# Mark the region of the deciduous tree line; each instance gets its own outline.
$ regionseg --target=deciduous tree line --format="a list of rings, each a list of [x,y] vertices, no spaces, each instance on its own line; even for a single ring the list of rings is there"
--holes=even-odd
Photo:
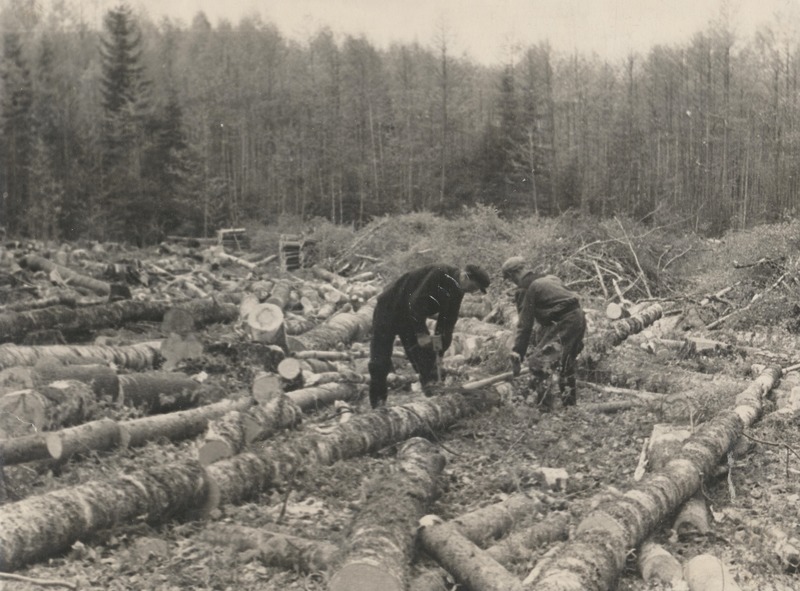
[[[201,12],[188,24],[152,20],[122,4],[106,13],[101,30],[89,26],[68,2],[56,2],[44,13],[28,0],[12,0],[0,15],[3,54],[0,64],[0,223],[10,235],[65,239],[79,237],[152,243],[168,233],[208,234],[220,226],[272,220],[281,214],[321,216],[340,223],[362,223],[379,214],[416,210],[451,212],[476,201],[496,206],[504,213],[554,215],[571,209],[604,217],[620,213],[714,233],[793,215],[800,188],[800,106],[797,102],[799,47],[778,22],[750,39],[737,38],[723,15],[683,45],[656,48],[614,63],[591,56],[559,54],[545,43],[513,53],[503,67],[486,67],[454,54],[445,30],[427,47],[412,43],[379,50],[364,38],[338,38],[323,28],[302,44],[285,38],[276,27],[255,17],[212,25]]]

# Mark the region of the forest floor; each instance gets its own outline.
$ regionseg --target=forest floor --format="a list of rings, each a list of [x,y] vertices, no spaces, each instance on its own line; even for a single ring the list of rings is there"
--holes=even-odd
[[[795,336],[785,328],[760,324],[756,314],[752,323],[708,332],[697,326],[675,326],[674,317],[687,318],[685,302],[672,308],[679,312],[615,348],[608,363],[581,374],[578,406],[543,413],[526,393],[526,378],[517,378],[497,409],[461,421],[450,430],[430,435],[446,459],[441,492],[429,511],[447,519],[504,499],[518,491],[541,491],[553,499],[548,510],[563,512],[572,532],[589,507],[605,496],[631,489],[641,452],[656,423],[672,422],[694,428],[722,408],[731,406],[736,395],[756,376],[751,365],[773,361],[757,353],[767,350],[798,361]],[[306,573],[263,565],[257,550],[236,545],[214,533],[220,524],[237,524],[341,545],[346,542],[351,523],[363,504],[366,485],[397,452],[394,446],[369,455],[307,470],[299,469],[293,479],[241,505],[223,505],[204,520],[177,520],[159,524],[122,524],[74,544],[71,550],[14,573],[26,577],[71,585],[76,589],[239,590],[326,589],[326,572]],[[768,395],[763,416],[750,430],[729,461],[727,473],[706,483],[702,491],[713,516],[710,532],[680,538],[666,521],[652,536],[683,563],[698,554],[711,553],[725,564],[743,590],[799,589],[798,575],[779,560],[774,541],[766,533],[773,527],[800,538],[800,414],[775,412],[792,389],[800,386],[800,377],[793,371]],[[193,441],[176,444],[152,443],[142,448],[91,454],[55,469],[45,462],[3,467],[5,503],[191,454]],[[645,345],[653,335],[672,338],[703,337],[751,348],[682,358],[676,354],[650,352]],[[617,413],[598,412],[592,405],[631,397],[606,386],[673,395],[668,406],[636,405]],[[247,374],[223,360],[208,358],[206,370],[230,391],[248,389]],[[552,546],[520,550],[509,569],[522,580]],[[279,441],[338,422],[332,408],[307,415],[299,429],[279,435]],[[662,588],[642,582],[633,551],[617,589],[634,591]],[[112,332],[119,341],[162,338],[157,324],[140,323],[135,327]],[[417,387],[390,393],[390,406],[424,399]],[[564,469],[568,478],[553,488],[540,478],[541,467]],[[464,381],[495,373],[498,367],[475,365],[462,369],[458,378]],[[0,590],[25,591],[44,588],[38,583],[0,579]],[[593,318],[602,318],[603,299],[591,295],[584,300]],[[412,574],[431,568],[433,561],[420,552],[413,566]],[[689,278],[684,285],[686,292],[705,293],[709,286]],[[214,341],[229,330],[215,325],[205,332],[204,341]],[[782,295],[783,316],[789,318],[795,302],[789,293]],[[360,401],[353,405],[355,413],[370,412],[364,389]],[[410,374],[412,368],[400,361],[396,372]]]

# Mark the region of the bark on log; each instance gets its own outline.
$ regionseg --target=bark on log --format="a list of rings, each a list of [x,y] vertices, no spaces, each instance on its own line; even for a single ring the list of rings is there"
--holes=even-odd
[[[352,526],[344,552],[343,562],[330,579],[329,591],[349,591],[353,589],[379,589],[387,591],[405,591],[408,577],[408,568],[415,540],[415,527],[437,493],[437,479],[445,466],[445,459],[433,444],[423,438],[412,438],[402,446],[398,453],[399,468],[395,471],[387,471],[372,482],[367,491],[364,503]]]
[[[487,554],[503,566],[508,566],[521,559],[525,550],[532,550],[554,542],[566,540],[568,536],[569,519],[564,512],[548,514],[542,521],[511,534],[497,543],[487,548]]]
[[[155,414],[185,409],[197,405],[200,400],[201,393],[200,384],[195,380],[185,374],[174,372],[151,372],[119,375],[119,393],[116,402],[121,405],[130,406],[142,409],[148,414]]]
[[[0,398],[0,432],[9,437],[29,435],[37,431],[47,431],[84,422],[92,418],[98,409],[98,399],[86,383],[70,380],[61,380],[39,388],[9,393]]]
[[[620,498],[601,503],[581,521],[573,538],[566,544],[559,557],[544,570],[536,583],[536,591],[606,591],[613,586],[624,565],[627,552],[640,544],[655,527],[674,511],[698,489],[705,475],[713,473],[716,466],[745,428],[756,420],[761,411],[762,398],[780,378],[780,368],[771,368],[766,370],[739,395],[734,409],[721,411],[713,419],[702,425],[685,443],[678,455],[657,472],[650,474]]]
[[[289,302],[292,289],[292,286],[290,282],[286,280],[280,280],[275,282],[271,291],[270,296],[266,299],[266,303],[277,306],[281,310],[285,309]]]
[[[356,313],[347,312],[334,315],[327,322],[313,328],[304,334],[293,337],[290,343],[290,350],[295,351],[314,349],[335,349],[337,344],[348,344],[355,340],[364,339],[372,327],[372,316],[375,305],[375,298],[364,304]]]
[[[486,552],[463,536],[454,525],[443,522],[436,516],[427,516],[420,521],[418,538],[423,549],[432,556],[461,584],[474,591],[524,591],[523,583],[516,578]]]
[[[258,552],[257,558],[266,566],[274,567],[306,573],[326,571],[333,565],[336,557],[339,553],[339,546],[329,542],[302,538],[295,536],[245,526],[219,523],[212,525],[199,535],[203,541],[226,547],[234,547],[240,550],[253,550]]]
[[[498,405],[500,401],[498,396],[490,392],[484,392],[479,395],[454,394],[407,405],[390,406],[356,416],[324,435],[313,433],[283,445],[270,445],[223,460],[208,467],[210,490],[208,510],[223,504],[237,503],[288,478],[298,466],[308,467],[314,464],[329,465],[337,461],[378,450],[413,436],[429,434],[452,426],[455,422]]]
[[[472,542],[482,547],[491,541],[499,539],[510,531],[513,526],[526,517],[540,513],[546,510],[548,501],[544,495],[533,493],[518,493],[510,496],[503,501],[483,507],[462,515],[451,520],[452,525],[463,535]]]
[[[349,361],[352,356],[350,353],[343,351],[318,351],[308,350],[306,351],[299,351],[294,354],[294,357],[301,360],[306,360],[313,359],[331,361]]]
[[[241,411],[232,411],[217,419],[210,421],[203,441],[198,450],[198,457],[202,465],[206,466],[221,459],[226,458],[241,452],[253,442],[267,439],[279,431],[295,427],[301,422],[302,410],[288,397],[281,395],[262,405],[258,404]]]
[[[18,366],[32,366],[44,360],[71,363],[83,360],[83,362],[96,363],[100,360],[113,363],[118,366],[135,371],[139,371],[151,368],[161,359],[160,351],[161,341],[150,341],[127,346],[73,345],[32,346],[0,345],[0,369],[4,369]]]
[[[236,400],[226,400],[192,409],[125,421],[120,423],[121,433],[121,442],[123,446],[136,447],[144,445],[148,442],[159,439],[174,441],[195,437],[203,433],[206,429],[209,421],[235,410],[243,411],[256,403],[254,399],[246,396]]]
[[[60,265],[42,257],[30,254],[23,257],[20,262],[25,267],[35,271],[40,270],[49,274],[54,272],[58,274],[62,280],[76,286],[82,287],[99,295],[106,296],[110,294],[110,286],[107,282],[101,281],[77,272],[67,267]]]
[[[76,541],[96,531],[116,525],[140,520],[150,523],[158,523],[202,505],[207,493],[203,469],[197,462],[185,461],[140,471],[101,481],[92,481],[78,486],[68,487],[0,506],[0,571],[11,571],[69,548]]]
[[[710,512],[705,499],[699,491],[691,498],[686,501],[681,507],[677,516],[674,521],[673,528],[679,540],[684,541],[698,535],[703,535],[708,533],[711,528],[709,522]]]
[[[160,322],[167,311],[175,306],[174,302],[166,301],[145,301],[123,300],[115,302],[76,309],[59,306],[29,312],[5,314],[0,314],[0,342],[17,342],[30,332],[45,329],[58,329],[68,338],[81,335],[100,328],[118,327],[131,322],[151,321]],[[179,306],[190,311],[200,326],[220,322],[231,322],[239,316],[237,306],[230,304],[219,304],[211,299],[183,303]]]
[[[46,442],[46,433],[39,432],[31,435],[21,436],[4,439],[0,439],[0,465],[10,465],[32,461],[47,459],[50,457]]]
[[[59,380],[72,380],[82,382],[89,385],[97,397],[107,397],[112,400],[116,398],[119,390],[119,383],[117,373],[107,365],[96,364],[78,365],[65,365],[54,362],[43,362],[33,366],[16,367],[0,371],[0,394],[18,389],[39,388]],[[12,389],[15,383],[17,388]]]
[[[608,349],[618,345],[631,335],[640,332],[657,320],[662,316],[663,310],[660,304],[653,304],[640,312],[629,317],[614,321],[611,325],[610,329],[594,335],[589,335],[585,340],[585,347],[581,356],[590,366],[605,354]]]
[[[358,392],[353,384],[343,383],[331,383],[313,387],[300,389],[286,393],[287,396],[305,412],[331,405],[338,400],[352,401],[356,399]]]

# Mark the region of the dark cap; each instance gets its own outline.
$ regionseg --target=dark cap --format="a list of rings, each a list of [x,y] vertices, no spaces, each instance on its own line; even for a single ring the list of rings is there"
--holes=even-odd
[[[464,269],[469,278],[475,282],[480,288],[481,292],[485,294],[487,289],[491,282],[489,274],[479,266],[471,264],[467,264]]]

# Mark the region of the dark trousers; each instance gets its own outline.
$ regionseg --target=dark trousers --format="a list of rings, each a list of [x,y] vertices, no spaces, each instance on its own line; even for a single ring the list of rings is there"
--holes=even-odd
[[[420,320],[407,316],[398,315],[387,303],[378,300],[373,316],[372,336],[370,348],[370,358],[368,366],[370,377],[370,386],[369,390],[371,406],[374,408],[383,404],[387,397],[387,377],[392,368],[392,354],[395,337],[399,336],[407,357],[415,371],[419,374],[421,384],[424,385],[437,380],[436,363],[436,354],[432,347],[419,347],[417,340],[417,334],[429,334],[425,319]]]
[[[578,308],[565,313],[553,321],[542,326],[537,343],[529,358],[532,364],[544,357],[543,352],[552,348],[553,343],[557,343],[561,352],[557,367],[560,392],[564,406],[574,405],[577,401],[577,388],[576,384],[577,358],[583,348],[583,341],[586,330],[586,324],[585,315],[582,309]],[[552,400],[539,400],[543,404],[552,404]]]

